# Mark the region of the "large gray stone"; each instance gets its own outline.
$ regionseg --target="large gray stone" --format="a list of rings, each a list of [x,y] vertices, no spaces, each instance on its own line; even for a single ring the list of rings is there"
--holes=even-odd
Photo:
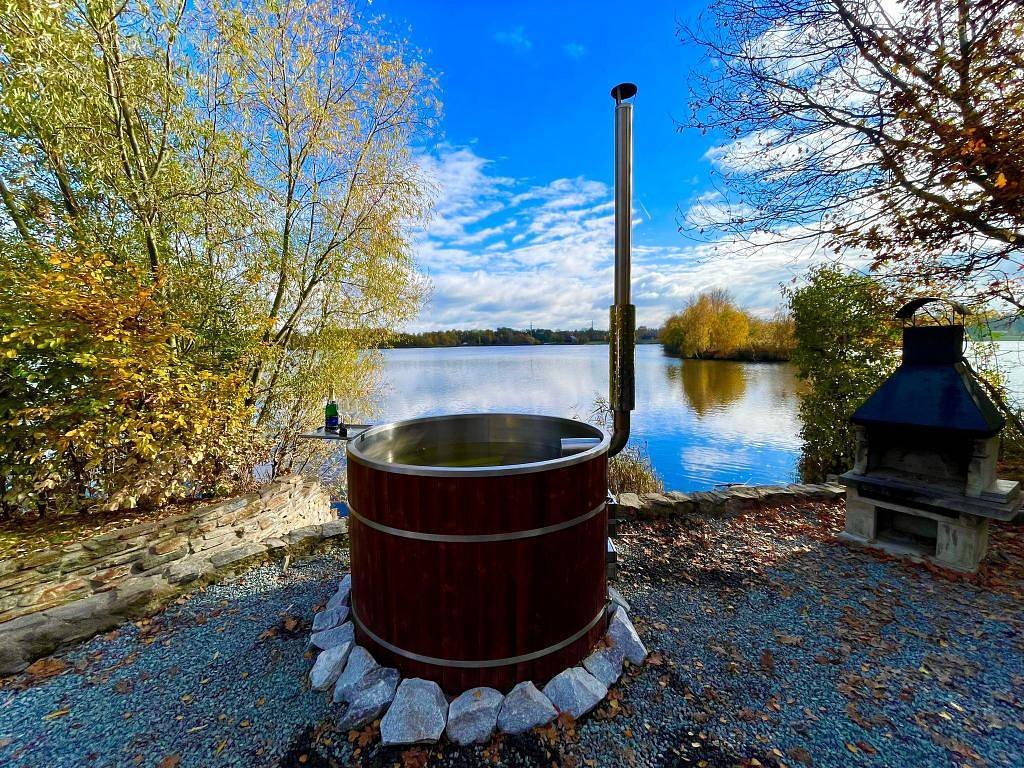
[[[608,599],[617,606],[621,607],[628,612],[632,609],[629,604],[621,594],[615,587],[608,585],[607,589]]]
[[[171,563],[167,569],[166,574],[167,581],[171,584],[185,584],[194,581],[208,572],[213,570],[213,565],[209,561],[196,558],[189,558]]]
[[[498,714],[501,708],[504,698],[500,692],[492,688],[482,687],[468,690],[453,700],[449,706],[446,730],[449,740],[461,745],[487,742],[496,727]]]
[[[321,652],[318,656],[310,673],[311,687],[315,690],[325,690],[333,686],[342,674],[354,644],[353,642],[349,641],[333,646]]]
[[[322,536],[325,538],[332,538],[347,534],[348,530],[348,524],[346,519],[340,519],[327,522],[322,525]]]
[[[579,718],[594,708],[607,694],[607,687],[599,680],[581,667],[573,667],[560,673],[550,680],[544,689],[544,693],[560,712],[567,712],[575,718]]]
[[[607,687],[613,685],[621,675],[624,654],[619,646],[604,646],[596,649],[582,661],[583,667]]]
[[[314,632],[319,632],[338,627],[346,621],[349,611],[347,607],[342,606],[334,609],[321,611],[315,614],[313,621],[312,628]]]
[[[497,718],[497,725],[500,731],[511,734],[521,734],[535,727],[542,726],[556,718],[558,713],[550,700],[531,682],[527,681],[517,684],[504,699]]]
[[[333,702],[349,702],[351,693],[364,676],[380,666],[366,649],[360,646],[356,646],[352,650],[345,667],[335,686],[333,697]]]
[[[267,551],[267,547],[261,544],[254,542],[246,542],[236,547],[210,555],[210,561],[215,568],[221,568],[254,557]]]
[[[315,647],[325,650],[334,646],[347,642],[354,642],[354,628],[352,622],[347,622],[338,627],[313,633],[310,637],[310,643]]]
[[[626,658],[633,664],[637,665],[642,664],[647,655],[647,650],[637,633],[625,610],[618,606],[612,617],[606,637],[612,645],[618,647]]]
[[[447,723],[448,702],[437,682],[415,678],[402,681],[388,710],[381,722],[381,737],[383,745],[399,745],[429,743],[435,743],[441,736]]]
[[[400,677],[397,669],[378,667],[363,677],[351,692],[348,706],[337,724],[341,730],[349,730],[359,728],[375,719],[387,708],[394,698]]]
[[[351,588],[351,575],[347,575],[339,582],[339,587],[335,594],[330,598],[326,606],[326,610],[333,610],[348,605],[349,603]]]

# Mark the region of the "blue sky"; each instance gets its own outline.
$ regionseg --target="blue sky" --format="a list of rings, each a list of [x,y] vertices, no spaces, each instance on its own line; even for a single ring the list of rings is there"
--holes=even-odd
[[[693,293],[712,287],[728,287],[742,304],[767,315],[780,303],[778,285],[806,268],[805,257],[785,247],[741,259],[727,242],[716,250],[693,242],[677,231],[679,217],[699,196],[713,194],[710,179],[717,138],[679,129],[675,121],[687,118],[687,74],[698,62],[698,52],[685,47],[676,35],[678,22],[694,18],[704,3],[519,2],[515,3],[459,3],[422,0],[377,0],[372,9],[383,13],[424,52],[427,63],[440,77],[444,116],[432,143],[419,149],[421,164],[438,191],[436,214],[428,228],[415,237],[416,258],[434,288],[413,329],[499,326],[606,327],[612,286],[612,85],[625,80],[640,86],[635,103],[634,296],[640,324],[658,324]]]

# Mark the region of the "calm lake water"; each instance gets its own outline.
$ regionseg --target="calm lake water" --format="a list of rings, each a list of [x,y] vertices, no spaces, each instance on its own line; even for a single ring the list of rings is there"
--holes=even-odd
[[[772,484],[796,481],[800,446],[795,375],[790,365],[684,360],[664,356],[659,345],[640,345],[636,351],[636,409],[633,414],[632,441],[645,447],[669,490],[702,490],[724,483]],[[517,412],[589,417],[596,397],[607,393],[608,362],[607,345],[580,346],[478,347],[385,350],[383,382],[373,423],[440,414],[478,412]],[[998,346],[998,360],[1013,399],[1024,400],[1024,342],[1001,342]]]
[[[632,441],[645,446],[668,489],[685,491],[710,488],[716,484],[742,482],[762,484],[795,481],[800,446],[795,379],[790,365],[705,361],[684,361],[664,356],[659,345],[641,345],[636,352],[636,409],[633,414]],[[606,345],[580,346],[478,347],[385,350],[383,381],[375,423],[429,415],[475,412],[517,412],[588,417],[597,396],[608,393],[608,354]]]

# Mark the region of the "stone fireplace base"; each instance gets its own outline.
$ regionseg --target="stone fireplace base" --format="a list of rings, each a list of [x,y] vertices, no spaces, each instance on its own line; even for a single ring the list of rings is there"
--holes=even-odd
[[[893,555],[930,560],[944,567],[965,572],[975,572],[987,552],[989,519],[964,512],[947,515],[904,505],[891,501],[862,497],[855,486],[847,489],[845,530],[841,537],[845,540],[879,549]]]

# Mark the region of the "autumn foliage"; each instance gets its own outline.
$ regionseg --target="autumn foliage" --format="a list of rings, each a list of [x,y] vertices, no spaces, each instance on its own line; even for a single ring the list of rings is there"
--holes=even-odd
[[[1024,312],[1024,142],[1024,4],[1000,0],[726,0],[713,0],[700,21],[681,30],[706,56],[703,66],[691,74],[691,126],[719,136],[723,144],[712,151],[722,197],[710,198],[690,220],[690,228],[729,235],[729,239],[769,250],[784,242],[831,247],[850,264],[867,256],[878,273],[905,282],[931,281],[944,293]]]
[[[42,263],[26,261],[0,275],[0,326],[9,330],[0,337],[0,472],[4,482],[3,506],[10,511],[27,508],[66,510],[99,504],[109,508],[155,505],[180,496],[214,492],[218,483],[236,479],[228,471],[237,471],[255,446],[245,444],[250,410],[244,407],[239,378],[204,366],[200,356],[181,357],[175,349],[189,340],[187,332],[167,316],[168,310],[158,297],[159,284],[146,284],[132,264],[117,264],[102,254],[70,255],[55,251]]]
[[[44,4],[18,1],[0,6],[0,267],[2,362],[0,385],[0,492],[6,513],[56,513],[153,506],[172,499],[189,500],[252,483],[257,462],[261,480],[292,472],[316,474],[333,448],[298,437],[323,419],[323,400],[331,385],[341,394],[344,416],[367,415],[380,359],[369,353],[416,311],[423,287],[411,255],[411,228],[425,216],[430,200],[411,147],[440,108],[419,53],[361,6],[348,0],[164,3],[55,0]]]
[[[666,352],[686,358],[710,358],[778,361],[788,359],[793,346],[792,323],[787,316],[780,314],[770,320],[759,318],[739,308],[726,290],[715,289],[700,294],[689,301],[682,311],[669,317],[661,329],[660,340]]]

